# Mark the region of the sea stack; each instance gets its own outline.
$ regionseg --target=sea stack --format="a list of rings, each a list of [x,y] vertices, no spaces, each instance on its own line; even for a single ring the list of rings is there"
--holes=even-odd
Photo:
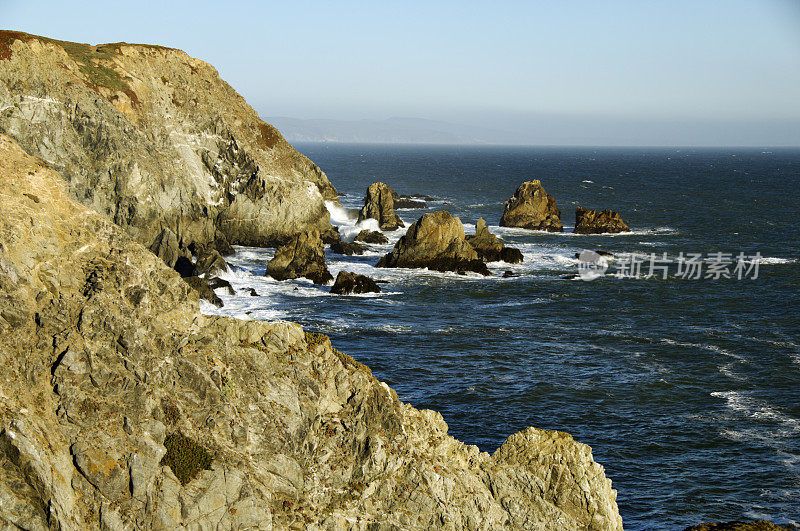
[[[519,263],[523,261],[523,256],[519,249],[508,247],[496,236],[490,233],[483,218],[480,218],[476,225],[476,231],[475,235],[469,235],[465,237],[481,259],[488,262],[504,261],[510,263]]]
[[[324,245],[318,232],[314,231],[299,234],[290,239],[287,243],[277,249],[274,256],[267,265],[266,274],[278,280],[285,280],[303,277],[310,279],[316,284],[326,284],[333,279],[327,268],[325,261]]]
[[[470,271],[486,275],[490,274],[487,267],[466,239],[462,223],[458,217],[454,217],[446,210],[425,214],[410,226],[405,235],[400,238],[391,252],[380,259],[376,267],[426,268],[438,271],[452,271],[463,273]]]
[[[382,231],[392,231],[404,226],[403,222],[394,212],[394,193],[390,186],[380,182],[376,182],[369,186],[364,201],[364,206],[359,213],[357,220],[358,223],[370,218],[377,220]]]
[[[522,183],[515,192],[514,196],[506,201],[503,213],[499,225],[507,227],[515,227],[552,232],[563,232],[563,227],[560,218],[561,213],[553,196],[546,193],[539,180],[533,180]]]
[[[586,209],[579,206],[576,210],[576,220],[573,232],[579,234],[592,234],[613,233],[630,232],[628,225],[624,222],[619,214],[611,210],[607,210],[599,211]]]

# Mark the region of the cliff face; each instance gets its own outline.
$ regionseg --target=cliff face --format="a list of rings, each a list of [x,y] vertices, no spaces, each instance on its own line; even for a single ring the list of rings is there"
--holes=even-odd
[[[103,217],[72,200],[76,188],[5,136],[0,134],[0,363],[4,369],[0,375],[0,527],[13,525],[28,529],[218,528],[403,529],[441,528],[622,529],[613,489],[587,447],[563,433],[529,429],[511,436],[493,456],[448,437],[441,415],[404,404],[364,366],[334,349],[326,337],[304,333],[299,326],[284,322],[264,323],[205,317],[198,312],[196,295],[163,262]]]
[[[0,130],[12,137],[30,154],[39,157],[65,177],[71,196],[125,228],[135,239],[149,247],[165,227],[175,233],[184,249],[194,242],[208,244],[222,233],[232,244],[274,245],[299,232],[314,229],[323,231],[330,226],[323,199],[337,200],[336,190],[316,165],[294,150],[272,126],[260,120],[254,110],[219,75],[213,67],[176,49],[120,43],[95,46],[58,41],[17,32],[0,31]]]

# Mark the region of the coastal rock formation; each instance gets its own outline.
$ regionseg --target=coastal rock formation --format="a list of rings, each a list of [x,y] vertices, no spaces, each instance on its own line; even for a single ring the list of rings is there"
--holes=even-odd
[[[471,271],[486,275],[490,274],[487,267],[470,244],[466,240],[462,223],[459,218],[451,216],[449,212],[438,211],[425,214],[410,226],[405,235],[400,238],[391,252],[380,259],[376,267],[426,268],[438,271],[455,271],[461,273]]]
[[[476,225],[476,231],[475,235],[467,235],[466,239],[475,250],[481,259],[488,262],[504,261],[508,263],[519,263],[523,261],[523,256],[519,249],[508,247],[498,238],[489,232],[484,219],[480,218]]]
[[[619,214],[611,210],[596,211],[578,207],[576,210],[576,220],[573,232],[579,234],[592,234],[611,233],[630,232],[629,227],[624,222]]]
[[[500,226],[515,227],[552,232],[562,232],[563,228],[560,218],[561,213],[553,196],[546,193],[539,180],[523,182],[515,192],[514,196],[505,202],[504,210],[500,222]]]
[[[340,271],[337,275],[335,282],[331,289],[332,293],[344,295],[377,292],[381,292],[380,288],[373,279],[367,276],[345,271]]]
[[[371,231],[367,229],[364,229],[359,232],[359,234],[355,237],[354,242],[360,242],[376,244],[384,244],[389,242],[388,238],[379,231]]]
[[[417,209],[426,207],[426,201],[434,200],[432,197],[419,194],[401,195],[396,192],[390,187],[392,194],[393,202],[393,206],[395,209],[408,208]]]
[[[0,130],[17,140],[25,151],[42,159],[66,180],[71,196],[123,227],[134,238],[148,247],[156,246],[169,264],[175,257],[175,240],[182,251],[197,242],[226,256],[233,251],[229,244],[268,246],[280,244],[296,233],[330,228],[329,215],[323,200],[338,201],[336,190],[317,166],[292,148],[272,126],[260,120],[256,112],[222,79],[213,67],[178,50],[155,46],[120,43],[93,46],[55,40],[12,31],[0,31]]]
[[[199,314],[197,296],[173,269],[106,219],[72,200],[63,179],[21,149],[9,138],[0,134],[0,398],[0,527],[35,529],[241,529],[346,529],[514,528],[622,530],[613,488],[588,448],[563,433],[531,429],[512,436],[493,456],[451,438],[440,414],[403,404],[389,387],[375,378],[368,368],[335,349],[324,335],[308,333],[292,323],[247,321]]]
[[[289,242],[277,249],[274,256],[267,265],[266,274],[278,280],[285,280],[303,277],[310,279],[316,284],[326,284],[333,279],[326,266],[324,248],[319,232],[311,231],[294,236]]]
[[[332,252],[339,254],[351,256],[354,255],[363,255],[367,248],[363,245],[359,243],[355,242],[349,242],[339,241],[331,244],[330,248]]]
[[[364,206],[359,213],[357,222],[361,222],[366,219],[372,218],[377,220],[382,231],[392,231],[404,226],[403,222],[394,212],[393,200],[394,192],[389,186],[383,183],[378,182],[372,184],[368,187],[364,202]]]

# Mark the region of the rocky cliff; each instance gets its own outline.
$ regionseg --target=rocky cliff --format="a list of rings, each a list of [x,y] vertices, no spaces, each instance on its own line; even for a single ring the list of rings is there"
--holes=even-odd
[[[260,120],[256,112],[219,75],[213,67],[178,50],[155,46],[120,43],[95,46],[59,41],[18,32],[0,31],[0,131],[16,139],[25,151],[42,159],[66,179],[70,196],[117,223],[138,241],[150,247],[166,227],[175,234],[184,252],[193,243],[212,245],[226,238],[232,244],[268,246],[284,242],[289,236],[309,229],[323,231],[331,226],[323,199],[337,200],[337,192],[317,166],[293,149],[272,126]]]
[[[200,315],[196,294],[156,256],[102,216],[72,200],[75,184],[52,171],[47,163],[26,154],[11,138],[0,134],[0,362],[4,369],[0,375],[0,526],[30,529],[227,528],[302,529],[500,529],[622,529],[613,488],[587,447],[563,433],[529,429],[511,436],[492,456],[449,437],[441,415],[404,404],[364,366],[333,348],[327,338],[286,322],[248,322]]]

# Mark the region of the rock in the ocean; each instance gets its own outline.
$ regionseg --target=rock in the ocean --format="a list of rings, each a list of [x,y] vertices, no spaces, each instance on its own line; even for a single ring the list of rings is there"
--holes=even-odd
[[[319,232],[314,231],[297,234],[285,244],[277,249],[274,256],[267,265],[266,274],[278,280],[285,280],[303,277],[310,279],[316,284],[326,284],[333,279],[327,268],[325,261],[324,247]]]
[[[209,284],[209,280],[207,279],[196,276],[187,276],[182,279],[197,292],[200,298],[209,302],[218,307],[223,307],[223,302],[216,294],[213,289]]]
[[[485,275],[490,274],[485,264],[465,238],[463,226],[459,218],[451,216],[448,211],[438,211],[433,213],[427,213],[409,227],[405,235],[400,238],[391,252],[380,259],[376,267],[426,268],[437,271],[476,272]]]
[[[218,251],[212,249],[202,251],[194,265],[194,274],[197,276],[207,275],[206,276],[214,275],[228,270],[228,265],[224,259]]]
[[[517,189],[513,197],[506,201],[503,214],[500,221],[500,226],[515,227],[552,232],[563,232],[563,227],[560,218],[561,213],[553,196],[546,193],[539,180],[523,182]]]
[[[367,229],[364,229],[359,232],[359,234],[355,237],[354,242],[360,242],[376,244],[384,244],[389,242],[388,238],[379,231],[371,231]]]
[[[573,232],[579,234],[592,234],[611,233],[630,232],[629,227],[624,222],[619,214],[611,210],[607,210],[599,211],[586,209],[579,206],[576,210],[576,220]]]
[[[395,209],[407,208],[416,209],[426,207],[426,202],[422,199],[428,197],[420,194],[404,195],[399,195],[390,187],[392,194]]]
[[[358,223],[370,218],[377,220],[381,230],[388,231],[392,231],[404,226],[402,220],[394,213],[393,190],[388,185],[378,182],[370,185],[367,190],[366,196],[364,200],[364,206],[359,213],[357,220]]]
[[[467,235],[466,239],[475,250],[481,259],[488,262],[504,261],[510,263],[519,263],[523,261],[523,256],[519,249],[508,247],[498,238],[489,232],[484,219],[480,218],[476,225],[476,231],[475,235]]]
[[[367,276],[345,271],[340,271],[337,275],[335,282],[331,289],[332,293],[344,295],[377,292],[381,292],[380,288],[373,279]]]
[[[211,277],[207,278],[209,287],[215,290],[219,288],[225,288],[229,295],[235,295],[236,292],[230,282],[224,279],[217,277]]]
[[[341,241],[341,238],[338,227],[331,227],[321,233],[321,238],[324,244],[328,245],[332,245],[337,242]]]
[[[439,529],[555,529],[622,530],[615,492],[589,447],[562,433],[529,429],[509,438],[493,456],[452,438],[440,413],[407,405],[367,367],[334,348],[328,338],[284,321],[241,320],[200,314],[197,294],[156,256],[107,219],[72,200],[61,177],[0,134],[0,395],[0,528],[49,529]],[[39,204],[23,194],[36,194]]]
[[[343,255],[349,255],[347,256],[358,255],[362,255],[366,251],[366,247],[356,242],[351,242],[339,241],[331,244],[330,248],[332,252]]]

